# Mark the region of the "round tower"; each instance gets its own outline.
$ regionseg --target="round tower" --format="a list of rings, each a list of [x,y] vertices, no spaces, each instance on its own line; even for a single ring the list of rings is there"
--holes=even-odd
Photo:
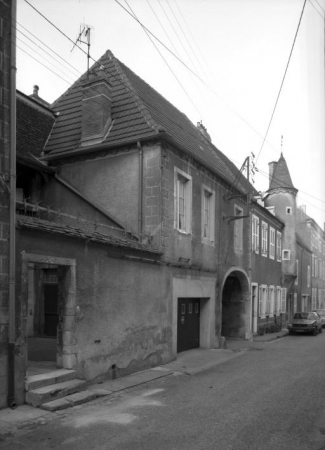
[[[288,284],[295,279],[296,275],[296,198],[298,190],[293,185],[285,159],[282,152],[279,161],[269,163],[269,177],[270,181],[269,188],[264,199],[264,203],[266,207],[274,207],[276,216],[285,224],[282,234],[282,272],[286,281],[284,284]]]

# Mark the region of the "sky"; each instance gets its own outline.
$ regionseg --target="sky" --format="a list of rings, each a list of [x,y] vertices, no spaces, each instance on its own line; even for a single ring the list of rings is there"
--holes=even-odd
[[[275,0],[17,0],[17,89],[28,95],[32,93],[34,84],[39,86],[39,95],[50,103],[63,94],[78,77],[87,70],[87,36],[81,35],[82,43],[73,46],[84,27],[90,28],[90,49],[91,61],[98,60],[109,48],[114,55],[179,109],[195,124],[201,121],[211,136],[213,144],[240,168],[248,155],[258,168],[253,178],[255,188],[264,193],[268,188],[268,163],[278,160],[282,151],[288,165],[293,184],[298,190],[297,203],[306,207],[306,211],[324,230],[325,218],[325,94],[324,34],[325,0]]]

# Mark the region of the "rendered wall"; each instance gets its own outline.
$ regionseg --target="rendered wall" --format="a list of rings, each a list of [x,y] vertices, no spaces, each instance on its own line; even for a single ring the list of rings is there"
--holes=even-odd
[[[138,202],[139,180],[139,152],[135,149],[134,151],[113,156],[109,156],[62,166],[60,170],[60,176],[78,190],[100,206],[111,215],[123,223],[134,232],[138,232]]]
[[[56,238],[45,234],[39,235],[20,230],[19,237],[17,276],[21,276],[21,250],[27,253],[62,258],[74,258],[76,270],[76,284],[75,303],[76,308],[74,320],[75,324],[71,338],[71,344],[76,350],[76,370],[80,377],[90,380],[110,377],[112,366],[116,365],[119,375],[158,365],[172,359],[172,339],[171,276],[170,269],[163,266],[109,257],[108,247],[60,237]],[[18,292],[22,301],[21,334],[20,339],[24,344],[27,334],[26,307],[26,286],[18,286]]]

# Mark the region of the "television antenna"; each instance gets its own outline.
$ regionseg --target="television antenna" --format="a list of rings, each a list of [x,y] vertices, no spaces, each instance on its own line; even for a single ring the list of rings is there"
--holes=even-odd
[[[77,43],[86,44],[87,46],[87,75],[88,77],[89,69],[90,54],[91,36],[91,29],[93,29],[94,28],[86,24],[82,24],[81,26],[80,24],[80,31],[75,43],[71,51],[72,52],[77,44]]]

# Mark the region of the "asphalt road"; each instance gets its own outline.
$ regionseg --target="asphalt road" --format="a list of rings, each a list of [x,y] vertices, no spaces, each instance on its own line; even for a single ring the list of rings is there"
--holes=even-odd
[[[42,425],[38,424],[20,431],[13,437],[9,437],[0,443],[1,450],[35,449],[122,450],[229,450],[281,450],[325,450],[325,332],[317,336],[289,336],[270,343],[259,344],[255,343],[245,344],[233,341],[231,348],[235,349],[247,345],[250,349],[236,358],[193,376],[171,376],[115,396],[76,408],[67,415]]]

